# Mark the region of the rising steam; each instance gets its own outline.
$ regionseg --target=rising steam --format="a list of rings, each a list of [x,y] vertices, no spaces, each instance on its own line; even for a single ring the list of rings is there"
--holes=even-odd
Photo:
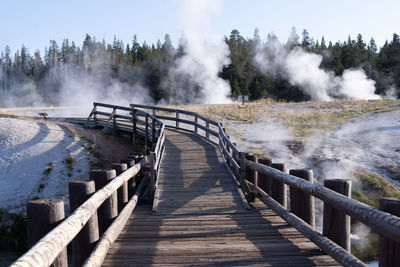
[[[206,0],[183,0],[182,25],[184,30],[180,45],[184,47],[185,53],[183,57],[178,58],[174,67],[169,72],[169,80],[166,84],[174,91],[179,103],[186,103],[219,104],[231,102],[230,96],[231,90],[228,82],[217,76],[224,66],[230,63],[229,54],[229,48],[222,38],[215,37],[211,30],[211,20],[213,15],[219,12],[222,1]]]
[[[325,70],[320,67],[323,59],[322,55],[307,52],[300,47],[297,47],[290,51],[286,48],[277,40],[273,40],[267,44],[258,46],[255,56],[255,62],[261,71],[269,73],[275,77],[280,77],[288,80],[292,85],[297,86],[306,94],[315,100],[330,100],[334,97],[353,99],[380,99],[381,97],[375,93],[375,81],[368,79],[365,73],[362,69],[351,69],[345,70],[342,76],[335,76],[333,72]]]

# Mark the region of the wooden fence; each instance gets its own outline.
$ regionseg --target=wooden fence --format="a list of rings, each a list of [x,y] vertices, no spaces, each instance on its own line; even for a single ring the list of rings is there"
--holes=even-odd
[[[291,170],[289,174],[284,171],[286,164],[274,164],[269,160],[259,161],[265,164],[258,163],[256,158],[238,150],[235,144],[231,142],[222,124],[194,112],[157,106],[131,104],[132,108],[146,110],[160,120],[174,122],[166,126],[195,133],[209,140],[217,145],[225,159],[227,167],[232,171],[248,200],[258,197],[270,207],[285,220],[315,243],[328,254],[344,266],[367,266],[350,253],[350,217],[357,219],[380,234],[381,243],[390,243],[390,249],[399,248],[400,238],[400,218],[381,210],[364,204],[350,198],[350,194],[344,195],[347,186],[347,192],[351,192],[351,182],[344,180],[335,181],[331,180],[325,180],[325,186],[317,183],[313,183],[311,170]],[[313,197],[317,197],[324,202],[324,223],[323,235],[315,230],[315,214]],[[400,264],[395,253],[386,253],[389,248],[385,245],[380,247],[380,263],[385,262],[385,266],[395,266]],[[289,185],[290,193],[291,207],[288,211],[286,203],[287,189],[285,185]],[[338,219],[334,225],[325,222]]]
[[[72,242],[73,261],[71,266],[101,266],[109,248],[119,235],[136,205],[140,196],[144,194],[146,186],[150,183],[149,190],[154,189],[164,149],[164,123],[152,115],[140,110],[136,110],[131,108],[99,103],[94,103],[94,107],[86,122],[94,126],[100,126],[116,132],[130,133],[134,141],[140,134],[143,138],[148,155],[141,157],[137,155],[121,160],[122,164],[113,164],[114,169],[105,171],[90,171],[92,181],[75,181],[70,183],[70,207],[74,210],[68,218],[64,219],[64,209],[63,202],[59,200],[38,200],[29,202],[27,206],[28,214],[28,238],[39,234],[37,228],[54,228],[34,242],[33,246],[10,266],[48,266],[52,264],[56,266],[68,266],[66,250],[67,245]],[[48,225],[41,225],[44,212],[50,219]],[[146,175],[142,173],[147,169]],[[142,177],[137,177],[140,172]],[[111,113],[106,111],[111,109]],[[57,217],[55,222],[53,217]]]
[[[94,107],[88,118],[88,123],[115,131],[130,132],[134,142],[138,134],[144,136],[146,149],[149,153],[150,179],[150,190],[154,192],[155,196],[153,204],[157,202],[157,179],[164,148],[163,144],[165,139],[164,131],[166,127],[170,127],[191,132],[205,138],[217,145],[225,159],[227,168],[231,170],[246,197],[250,201],[257,197],[266,204],[285,220],[315,243],[323,250],[344,266],[367,266],[350,253],[349,241],[350,235],[350,216],[367,225],[380,234],[380,239],[385,240],[385,246],[380,246],[380,262],[388,266],[395,266],[400,262],[392,260],[400,253],[387,253],[382,250],[389,250],[397,246],[400,241],[400,218],[373,207],[361,203],[350,198],[350,185],[348,181],[342,180],[337,183],[326,179],[325,186],[313,182],[311,170],[291,170],[288,175],[285,164],[278,164],[266,159],[258,161],[256,157],[252,156],[238,150],[235,144],[231,142],[221,123],[212,120],[194,112],[156,106],[133,104],[128,107],[124,107],[99,103],[94,103]],[[13,266],[33,266],[29,264],[48,266],[75,236],[94,213],[103,201],[110,197],[127,179],[127,175],[122,174],[96,193],[61,224],[42,239],[30,250],[17,261]],[[115,227],[110,227],[104,235],[104,241],[97,242],[97,248],[93,251],[101,251],[100,256],[95,255],[88,257],[87,264],[100,265],[109,246],[118,235],[123,226],[128,212],[122,212]],[[313,196],[321,199],[324,203],[324,220],[334,220],[339,218],[336,225],[324,223],[323,235],[314,229],[315,214]],[[143,167],[144,161],[129,169],[129,175],[133,176]],[[287,206],[287,185],[290,192],[290,202]],[[101,109],[112,109],[111,113]],[[389,242],[393,242],[392,247],[388,248]]]

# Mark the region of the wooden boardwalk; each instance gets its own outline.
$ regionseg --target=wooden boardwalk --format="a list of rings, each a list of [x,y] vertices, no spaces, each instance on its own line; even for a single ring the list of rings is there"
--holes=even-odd
[[[140,205],[133,213],[124,229],[109,251],[103,265],[108,266],[300,266],[335,266],[339,265],[331,257],[326,255],[315,245],[259,201],[252,203],[250,211],[245,208],[247,203],[241,196],[216,146],[209,142],[192,134],[179,131],[167,130],[166,135],[166,152],[163,160],[158,184],[159,196],[157,212],[153,214],[151,205]]]

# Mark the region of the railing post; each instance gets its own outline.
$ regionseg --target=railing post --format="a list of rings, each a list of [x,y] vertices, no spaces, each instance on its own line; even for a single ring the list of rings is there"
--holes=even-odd
[[[179,118],[179,113],[177,109],[176,112],[176,129],[180,128],[179,127],[179,120],[178,122]]]
[[[72,242],[72,266],[77,267],[82,265],[86,259],[90,254],[94,248],[99,237],[98,220],[96,211]],[[94,181],[87,180],[85,181],[73,181],[69,183],[69,191],[70,209],[71,213],[87,200],[91,195],[95,193],[95,185]]]
[[[271,194],[270,196],[278,202],[285,208],[287,208],[287,185],[281,182],[274,179],[271,179],[270,185],[271,190]],[[285,163],[273,163],[272,162],[271,167],[283,172],[288,173],[287,167]]]
[[[383,235],[379,235],[379,266],[400,266],[400,244]],[[400,217],[400,200],[393,198],[380,198],[379,203],[379,209],[380,209],[393,215]]]
[[[116,115],[116,108],[113,108],[112,116],[113,124],[113,134],[117,134],[118,130],[117,128]]]
[[[251,169],[247,167],[246,168],[246,179],[255,185],[257,185],[257,181],[258,177],[257,178],[258,172]],[[258,157],[255,155],[250,153],[246,153],[245,155],[246,159],[256,163],[258,163]]]
[[[128,190],[128,199],[132,196],[133,196],[135,190],[136,182],[136,178],[138,176],[134,176],[136,177],[133,177],[128,181],[128,186],[127,184]],[[126,163],[128,168],[133,167],[135,164],[135,159],[131,158],[121,159],[121,163]]]
[[[122,186],[118,189],[117,193],[118,203],[118,211],[120,212],[128,201],[128,183],[126,182],[124,182]],[[124,172],[128,167],[126,163],[116,163],[112,164],[111,168],[115,170],[117,176]]]
[[[229,144],[228,146],[228,142],[226,142],[226,149],[229,155],[231,155],[231,150]],[[228,159],[227,164],[230,169],[232,166],[230,161]],[[227,136],[227,139],[230,140],[230,136]]]
[[[65,218],[64,206],[64,202],[59,199],[41,199],[37,200],[32,200],[27,203],[27,243],[29,249],[44,236],[54,228]],[[68,267],[67,252],[67,248],[65,248],[57,257],[53,262],[52,266],[59,267]]]
[[[290,207],[292,212],[311,226],[311,227],[315,227],[315,212],[314,197],[302,191],[292,187],[290,187]],[[289,174],[303,179],[309,181],[307,182],[313,183],[313,173],[311,169],[298,169],[296,170],[290,170]]]
[[[269,176],[262,173],[258,173],[258,185],[264,192],[270,196],[271,196],[271,179]],[[271,166],[272,163],[270,159],[264,158],[260,158],[259,160],[258,158],[258,163],[268,166]]]
[[[350,234],[350,217],[344,213],[336,209],[331,205],[324,202],[323,215],[323,234],[331,240],[346,250],[350,252],[351,251]],[[324,180],[324,186],[347,197],[351,198],[351,180],[345,179],[330,179],[328,180]]]
[[[147,154],[148,147],[147,142],[148,144],[148,113],[146,113],[145,118],[145,153]]]
[[[156,180],[155,166],[156,154],[153,152],[151,152],[150,155],[150,179],[151,193],[153,194],[154,192]]]
[[[133,108],[132,111],[132,115],[133,129],[132,138],[133,144],[136,144],[137,128],[137,122],[136,113],[136,109]]]
[[[102,205],[99,207],[98,212],[99,234],[102,235],[112,222],[114,218],[118,216],[118,201],[117,192],[114,192],[108,199],[104,201]],[[116,170],[104,170],[106,171],[98,170],[92,170],[89,175],[90,179],[95,181],[96,192],[102,188],[112,180],[116,177]]]
[[[245,167],[246,171],[246,179],[255,185],[257,185],[257,184],[258,176],[257,178],[258,172],[250,169],[251,168]],[[246,159],[256,163],[258,163],[258,159],[257,156],[250,153],[246,153],[245,156]],[[255,200],[255,195],[251,192],[249,192],[249,194],[248,198],[249,202],[254,202]]]
[[[198,125],[197,127],[198,121],[198,117],[197,112],[194,119],[195,119],[195,128],[194,126],[195,130],[196,135],[198,132]]]
[[[97,110],[97,106],[95,102],[94,105],[93,112],[94,124],[95,128],[97,125],[97,112],[96,114]]]
[[[244,189],[243,186],[245,182],[244,183],[246,173],[245,162],[245,153],[243,152],[239,152],[240,160],[239,164],[240,166],[240,184],[241,184],[243,189]]]
[[[206,139],[209,139],[209,133],[210,132],[206,131]],[[210,122],[206,121],[206,128],[209,129],[209,123]]]
[[[152,142],[155,143],[156,135],[156,128],[155,121],[156,123],[155,118],[156,117],[153,117],[152,120]]]

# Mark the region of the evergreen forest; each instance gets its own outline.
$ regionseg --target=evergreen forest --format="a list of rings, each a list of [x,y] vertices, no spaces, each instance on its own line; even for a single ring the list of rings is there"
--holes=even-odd
[[[25,45],[13,54],[8,46],[0,53],[0,91],[1,95],[14,94],[13,90],[28,83],[48,103],[55,103],[53,98],[61,92],[63,80],[71,69],[86,74],[94,75],[104,86],[115,81],[125,84],[124,90],[135,90],[134,85],[138,84],[147,89],[152,103],[169,103],[174,104],[176,101],[173,90],[163,84],[167,78],[169,69],[186,53],[184,45],[173,46],[169,35],[166,34],[163,41],[159,41],[155,44],[139,43],[135,34],[131,42],[126,44],[115,37],[111,44],[104,41],[99,41],[87,34],[81,46],[65,38],[60,45],[53,39],[45,49],[43,54],[38,50],[32,53]],[[349,36],[346,41],[328,42],[324,39],[316,40],[310,36],[307,30],[303,30],[299,35],[294,27],[288,41],[281,44],[289,51],[301,47],[304,51],[323,56],[320,68],[330,71],[339,76],[347,69],[363,69],[368,78],[375,81],[376,94],[384,95],[390,89],[394,91],[393,96],[398,98],[400,94],[400,36],[395,34],[379,48],[374,39],[367,41],[359,34],[355,39]],[[250,100],[265,98],[288,101],[298,101],[309,100],[310,96],[288,82],[285,78],[260,71],[256,66],[254,55],[256,47],[261,43],[267,46],[278,39],[275,35],[270,34],[263,40],[256,29],[252,38],[244,38],[238,30],[233,30],[224,40],[229,50],[230,64],[224,66],[217,75],[230,84],[232,98],[236,99],[240,95],[249,95]]]

